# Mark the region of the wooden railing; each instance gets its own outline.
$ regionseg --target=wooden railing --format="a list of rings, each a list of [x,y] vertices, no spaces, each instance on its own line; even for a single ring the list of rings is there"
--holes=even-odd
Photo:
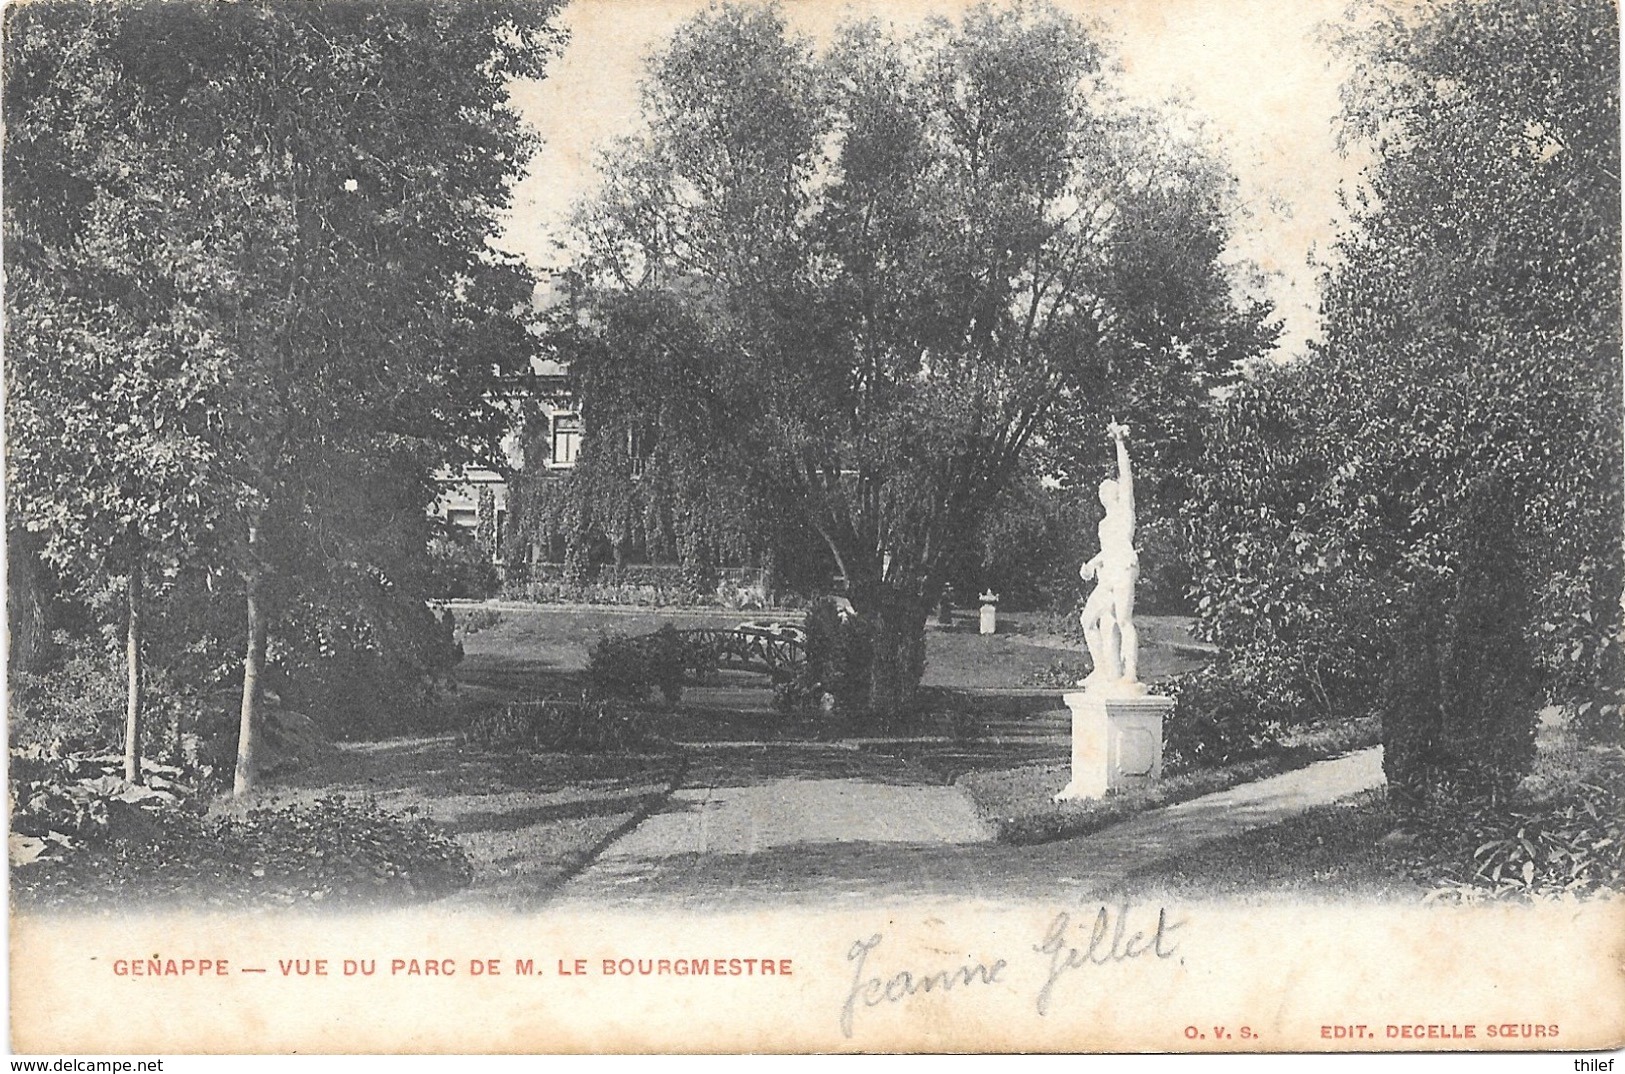
[[[692,655],[691,673],[703,679],[711,670],[732,669],[766,673],[778,678],[793,675],[806,661],[805,645],[799,638],[789,635],[776,635],[763,631],[728,629],[693,629],[680,632],[688,643],[688,650]]]

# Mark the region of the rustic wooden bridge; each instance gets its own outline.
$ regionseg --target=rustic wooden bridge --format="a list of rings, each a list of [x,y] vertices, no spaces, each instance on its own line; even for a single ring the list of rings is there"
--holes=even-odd
[[[728,629],[695,629],[679,631],[685,641],[690,661],[689,672],[702,680],[715,670],[728,669],[766,673],[778,678],[791,676],[806,663],[805,643],[800,634],[745,627]]]

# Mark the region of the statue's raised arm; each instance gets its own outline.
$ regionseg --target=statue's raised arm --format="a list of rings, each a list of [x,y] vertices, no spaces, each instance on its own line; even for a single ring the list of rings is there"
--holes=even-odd
[[[1118,467],[1118,498],[1124,521],[1130,535],[1133,534],[1135,523],[1135,502],[1131,462],[1127,448],[1129,430],[1127,426],[1113,420],[1108,424],[1107,431],[1113,438],[1115,444]]]

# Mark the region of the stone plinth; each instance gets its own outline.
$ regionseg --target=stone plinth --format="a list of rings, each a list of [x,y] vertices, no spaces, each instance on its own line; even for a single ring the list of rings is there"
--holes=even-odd
[[[1068,786],[1056,795],[1056,800],[1099,798],[1111,790],[1155,780],[1161,777],[1163,745],[1163,720],[1176,704],[1171,698],[1144,695],[1143,685],[1091,687],[1063,695],[1072,720],[1072,778]]]
[[[985,636],[995,634],[997,629],[997,618],[996,609],[998,597],[989,590],[978,597],[981,602],[979,624],[979,633]]]

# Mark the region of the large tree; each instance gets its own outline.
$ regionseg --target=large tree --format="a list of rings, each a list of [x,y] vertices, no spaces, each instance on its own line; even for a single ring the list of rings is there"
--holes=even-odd
[[[1197,138],[1121,101],[1093,32],[1045,7],[974,8],[957,23],[935,21],[905,40],[869,23],[847,26],[824,51],[789,33],[774,7],[721,6],[685,24],[654,63],[642,97],[647,130],[615,151],[602,195],[583,210],[585,299],[559,337],[582,391],[589,442],[619,443],[621,432],[651,427],[679,465],[746,493],[772,519],[817,535],[878,639],[868,703],[881,711],[908,707],[923,671],[923,619],[951,564],[1037,437],[1075,440],[1104,435],[1055,418],[1092,413],[1137,370],[1174,367],[1189,399],[1204,399],[1207,379],[1261,342],[1261,309],[1237,309],[1221,265],[1230,185]]]
[[[67,582],[92,602],[121,589],[127,674],[125,776],[141,780],[146,596],[189,561],[209,557],[211,532],[234,489],[219,460],[219,440],[208,430],[222,371],[218,353],[204,344],[206,293],[219,284],[205,255],[173,226],[170,198],[183,179],[185,163],[164,145],[164,119],[146,87],[111,59],[123,21],[114,10],[82,6],[71,12],[46,5],[8,11],[5,46],[5,161],[7,480],[10,525],[37,535],[33,542],[12,542],[14,552],[37,552]]]
[[[510,79],[539,76],[553,39],[548,3],[366,0],[315,3],[26,5],[7,12],[7,116],[23,115],[40,143],[8,143],[7,180],[23,172],[39,199],[7,208],[8,229],[50,212],[63,220],[50,242],[28,251],[29,278],[49,289],[56,263],[105,280],[108,264],[152,285],[142,292],[90,283],[91,298],[121,315],[147,310],[170,331],[154,345],[166,362],[137,405],[201,384],[185,432],[209,449],[218,490],[205,504],[225,558],[241,579],[246,618],[237,790],[248,790],[269,628],[296,599],[365,610],[411,587],[426,541],[433,472],[494,443],[502,421],[493,390],[501,373],[524,367],[529,280],[519,264],[488,246],[533,140],[506,101]],[[13,405],[30,400],[28,372],[59,364],[77,379],[60,396],[78,413],[121,376],[119,350],[136,356],[144,322],[108,330],[108,350],[95,362],[48,336],[29,337],[10,352],[8,367],[23,367]],[[30,457],[46,478],[66,468],[50,441],[34,440]],[[101,225],[110,205],[139,207],[141,219]],[[131,236],[122,248],[96,242],[98,228]],[[85,144],[98,170],[85,172],[72,150]],[[33,293],[13,285],[7,303],[32,305]],[[142,445],[113,437],[110,444],[126,454]],[[88,320],[77,314],[60,322],[76,333]],[[64,450],[89,451],[81,436]]]
[[[1530,761],[1536,688],[1617,726],[1620,658],[1622,466],[1618,22],[1608,0],[1451,2],[1368,15],[1344,43],[1360,61],[1346,95],[1345,132],[1372,159],[1326,280],[1323,344],[1304,366],[1271,377],[1234,398],[1221,440],[1226,450],[1199,498],[1198,539],[1209,559],[1206,608],[1219,640],[1272,663],[1278,677],[1292,677],[1291,658],[1313,676],[1387,687],[1322,691],[1336,701],[1383,699],[1389,778],[1414,790],[1439,771],[1478,768],[1492,786],[1514,778]]]

